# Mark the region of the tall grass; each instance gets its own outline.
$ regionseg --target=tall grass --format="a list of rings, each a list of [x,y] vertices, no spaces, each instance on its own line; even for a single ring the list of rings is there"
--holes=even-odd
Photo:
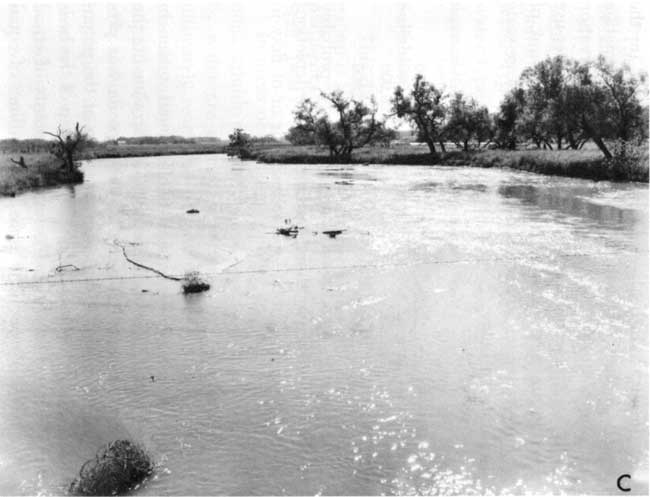
[[[27,169],[13,163],[10,159],[18,160],[21,154],[12,154],[2,153],[0,157],[0,195],[7,195],[12,196],[22,191],[35,188],[65,184],[74,184],[83,182],[83,173],[77,169],[71,173],[61,169],[61,161],[48,153],[42,153],[22,154]]]

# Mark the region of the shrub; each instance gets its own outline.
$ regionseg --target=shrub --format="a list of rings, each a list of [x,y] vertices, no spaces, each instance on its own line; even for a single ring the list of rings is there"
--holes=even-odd
[[[649,169],[648,150],[648,143],[634,144],[617,139],[612,148],[613,158],[605,160],[609,176],[613,179],[618,180],[624,179],[647,182]]]
[[[210,285],[202,279],[199,276],[198,272],[190,272],[185,274],[182,285],[183,291],[185,294],[192,293],[199,293],[210,289]]]
[[[140,446],[127,440],[117,440],[100,449],[95,458],[87,461],[82,467],[77,478],[70,485],[69,492],[74,495],[121,495],[130,490],[142,481],[153,472],[153,465],[149,456]]]

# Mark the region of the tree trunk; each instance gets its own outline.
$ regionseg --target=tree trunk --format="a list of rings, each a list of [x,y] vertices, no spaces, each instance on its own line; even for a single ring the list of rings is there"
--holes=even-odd
[[[426,143],[429,149],[431,154],[434,155],[437,153],[436,148],[434,143],[431,139],[427,137],[425,140]]]
[[[612,155],[603,141],[601,137],[595,130],[587,121],[583,115],[582,121],[583,127],[588,135],[594,142],[598,147],[607,159],[611,159]]]
[[[466,152],[468,152],[468,140],[464,140],[463,145],[463,150]]]
[[[578,146],[574,138],[572,133],[569,133],[567,137],[569,144],[570,148],[575,150],[576,148],[577,150]]]
[[[612,158],[612,154],[610,152],[607,148],[601,137],[593,134],[592,139],[607,159],[611,159]]]
[[[64,160],[65,164],[65,168],[66,172],[70,173],[73,171],[74,167],[74,161],[72,157],[72,151],[70,150],[66,150],[65,152],[65,156]]]
[[[439,144],[442,152],[445,153],[446,151],[444,144],[444,142],[440,141],[439,140]]]

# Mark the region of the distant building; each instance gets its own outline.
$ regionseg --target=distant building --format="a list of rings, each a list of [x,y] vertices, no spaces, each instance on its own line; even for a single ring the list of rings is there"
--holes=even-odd
[[[117,145],[120,146],[127,145],[127,141],[123,139],[119,139],[117,140],[116,141]]]

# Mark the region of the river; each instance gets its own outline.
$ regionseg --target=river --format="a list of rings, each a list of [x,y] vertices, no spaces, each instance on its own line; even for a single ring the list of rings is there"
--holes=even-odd
[[[617,493],[616,479],[624,473],[632,494],[648,494],[648,185],[584,181],[503,170],[439,167],[264,165],[209,155],[100,160],[84,164],[85,184],[32,192],[0,201],[0,494],[60,494],[102,444],[124,436],[138,441],[150,451],[157,465],[155,474],[138,495],[263,494],[354,494]],[[175,276],[198,270],[213,286],[207,293],[183,296],[180,285],[127,263],[115,241],[123,244],[132,259]],[[303,228],[296,239],[274,234],[287,218]],[[346,230],[334,239],[321,233],[333,229]]]

